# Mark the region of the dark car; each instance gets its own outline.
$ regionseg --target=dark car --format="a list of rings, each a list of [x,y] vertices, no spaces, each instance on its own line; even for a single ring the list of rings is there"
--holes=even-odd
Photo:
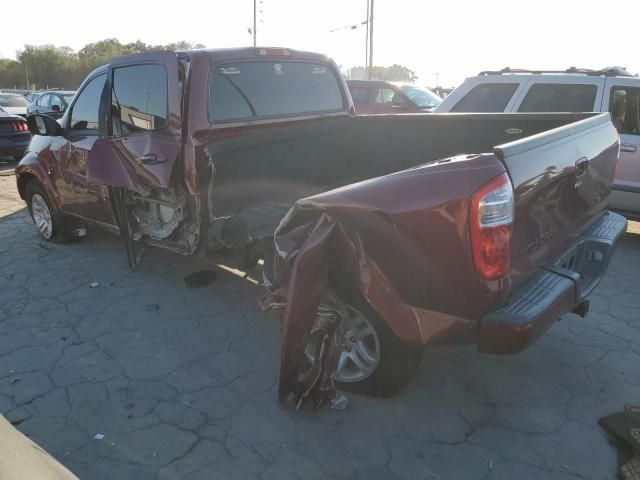
[[[61,118],[71,102],[75,94],[75,91],[53,91],[41,93],[36,100],[27,107],[27,114],[32,115],[38,113],[45,113],[54,118]]]
[[[438,105],[443,100],[429,89],[407,84],[399,84],[382,81],[349,80],[347,82],[357,114],[376,114],[432,112]]]
[[[21,116],[9,114],[0,106],[0,157],[13,157],[16,161],[21,159],[30,141],[31,135],[28,129],[26,121]]]

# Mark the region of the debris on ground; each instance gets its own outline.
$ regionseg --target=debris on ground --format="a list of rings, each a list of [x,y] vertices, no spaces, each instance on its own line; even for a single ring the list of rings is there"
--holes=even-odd
[[[87,228],[85,227],[79,227],[75,229],[71,232],[71,233],[74,238],[82,238],[86,236],[87,234]]]
[[[92,288],[98,288],[100,284],[98,283],[100,282],[93,282],[89,284],[89,287]]]
[[[192,273],[184,277],[184,280],[188,288],[201,288],[207,286],[211,284],[216,280],[217,276],[216,272],[212,270],[204,270]]]
[[[159,310],[160,308],[161,307],[157,304],[153,303],[154,304],[148,304],[145,306],[145,310],[149,312],[154,312]]]
[[[330,405],[331,409],[336,410],[346,410],[348,407],[350,402],[349,401],[348,397],[342,394],[337,395],[332,401],[331,399]]]
[[[94,437],[94,439],[100,440],[104,439],[105,435],[101,433],[97,433]]]
[[[624,480],[640,480],[640,406],[627,405],[624,410],[601,418],[598,422],[602,428],[614,438],[614,444],[620,449],[619,462],[620,468],[619,473],[619,477]]]

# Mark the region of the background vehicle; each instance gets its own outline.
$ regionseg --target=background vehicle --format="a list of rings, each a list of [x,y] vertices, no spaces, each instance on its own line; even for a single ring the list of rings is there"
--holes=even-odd
[[[9,93],[0,93],[0,106],[8,113],[21,116],[26,118],[27,110],[28,101],[21,95]]]
[[[29,103],[34,103],[37,99],[42,93],[40,92],[33,92],[25,95],[25,100],[26,98]]]
[[[29,143],[31,136],[24,118],[20,116],[7,113],[1,106],[0,109],[0,157],[10,156],[17,160],[21,159]]]
[[[61,118],[76,93],[73,91],[53,91],[51,92],[44,92],[38,95],[34,102],[27,107],[27,113],[30,115],[37,113],[45,113],[54,118]]]
[[[451,112],[610,112],[621,138],[621,149],[610,204],[614,208],[630,218],[640,218],[640,79],[618,66],[601,70],[588,70],[571,68],[565,71],[541,71],[505,69],[493,72],[482,72],[477,76],[469,78],[445,99],[436,110],[440,113]]]
[[[347,83],[357,114],[377,114],[400,113],[430,112],[443,100],[429,89],[407,84],[397,84],[388,82],[378,81],[348,80]]]
[[[319,254],[329,272],[324,277],[306,269],[296,277],[317,285],[319,278],[341,278],[346,284],[330,284],[337,298],[323,298],[326,285],[310,290],[294,282],[286,288],[292,306],[284,328],[282,378],[286,385],[292,378],[291,369],[305,368],[311,358],[300,347],[316,317],[342,318],[348,328],[340,331],[346,346],[358,344],[367,361],[345,349],[340,357],[353,363],[347,376],[334,376],[344,386],[381,395],[381,385],[403,386],[415,370],[421,345],[475,343],[485,352],[514,353],[530,344],[563,313],[585,306],[584,300],[605,272],[613,246],[626,227],[624,218],[605,212],[618,152],[618,137],[608,115],[581,114],[467,115],[355,115],[348,89],[335,64],[322,55],[277,48],[150,52],[116,58],[90,74],[60,121],[39,113],[28,120],[34,138],[16,171],[18,189],[45,240],[61,239],[77,222],[91,222],[122,234],[131,266],[136,267],[146,244],[208,259],[235,258],[248,267],[263,255],[268,265],[291,262],[308,242],[297,243],[304,235],[335,230],[307,226],[317,221],[342,221],[350,237],[341,243],[335,233],[337,259],[340,245],[355,245],[364,263],[347,256],[337,263]],[[351,268],[375,265],[368,288]],[[267,268],[265,276],[285,285],[287,281]],[[273,237],[278,224],[278,253],[274,256]],[[325,204],[327,215],[316,217],[320,206]],[[291,243],[283,237],[293,231]]]

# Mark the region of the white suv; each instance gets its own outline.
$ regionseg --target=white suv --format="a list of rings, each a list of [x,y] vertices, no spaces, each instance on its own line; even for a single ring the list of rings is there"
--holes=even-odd
[[[571,68],[565,71],[504,70],[492,72],[482,72],[477,76],[466,79],[464,83],[453,91],[436,109],[435,113],[459,112],[611,112],[613,121],[620,134],[621,150],[610,205],[630,217],[640,218],[640,78],[633,76],[619,66],[600,70],[586,70]]]

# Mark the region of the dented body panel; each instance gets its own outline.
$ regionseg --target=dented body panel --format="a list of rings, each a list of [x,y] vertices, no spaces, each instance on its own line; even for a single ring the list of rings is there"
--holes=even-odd
[[[250,263],[275,247],[279,265],[275,283],[268,286],[279,301],[285,304],[281,394],[293,391],[303,363],[301,359],[321,299],[351,283],[401,340],[417,345],[477,343],[483,318],[503,307],[597,223],[606,210],[618,152],[618,137],[607,115],[586,114],[422,114],[355,116],[348,89],[335,64],[323,55],[284,49],[249,48],[190,52],[150,52],[118,58],[92,73],[84,85],[101,74],[106,76],[99,109],[99,130],[87,136],[69,130],[72,105],[60,122],[60,136],[35,136],[25,157],[16,170],[19,190],[24,197],[26,181],[39,181],[61,214],[119,231],[124,238],[131,266],[135,267],[141,256],[135,251],[147,243],[184,254],[198,254],[210,260],[232,251]],[[280,81],[285,61],[310,65],[311,75],[324,75],[317,82],[335,80],[340,108],[260,116],[240,86],[238,76],[246,63],[272,61],[271,82]],[[481,186],[506,173],[513,188],[515,203],[510,271],[499,278],[487,281],[474,268],[469,228],[471,199]],[[112,86],[118,69],[141,65],[161,65],[166,75],[167,109],[163,127],[120,132],[112,117],[123,110]],[[239,92],[254,116],[217,120],[212,91],[214,74],[225,75],[231,92]],[[127,114],[151,125],[155,118],[129,107]],[[501,323],[491,331],[511,331]]]

